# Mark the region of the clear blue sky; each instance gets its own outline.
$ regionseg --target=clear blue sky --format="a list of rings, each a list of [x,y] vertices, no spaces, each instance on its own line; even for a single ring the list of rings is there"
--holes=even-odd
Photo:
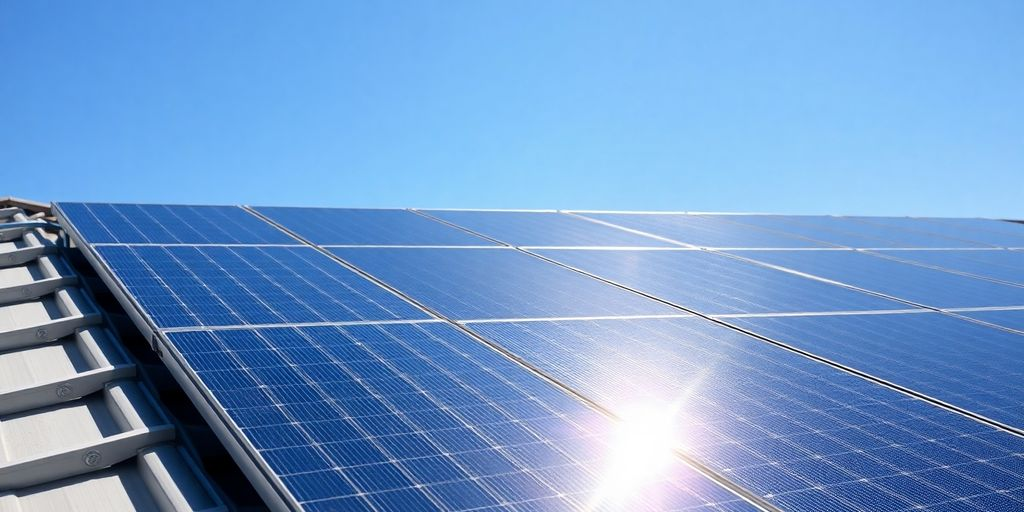
[[[60,200],[370,206],[650,209],[1024,217],[1024,1],[1007,1],[697,2],[437,1],[392,2],[78,2],[6,1],[0,5],[0,192],[44,201]]]

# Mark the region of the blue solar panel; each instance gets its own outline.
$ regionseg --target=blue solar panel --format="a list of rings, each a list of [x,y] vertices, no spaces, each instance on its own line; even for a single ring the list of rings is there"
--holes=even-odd
[[[1024,429],[1024,371],[1021,366],[1024,356],[1024,337],[939,313],[912,314],[745,318],[728,319],[730,323],[930,396],[1012,426]]]
[[[1007,285],[896,261],[857,251],[735,251],[737,255],[839,282],[921,304],[941,308],[1010,306],[1024,305],[1024,288]]]
[[[483,246],[496,245],[489,241],[407,210],[273,207],[256,207],[257,211],[279,224],[317,245],[387,245]]]
[[[741,248],[812,248],[829,247],[825,243],[730,221],[727,216],[669,214],[585,213],[584,216],[663,237],[679,242],[704,247]]]
[[[410,319],[427,318],[426,314],[402,299],[313,249],[304,247],[127,246],[100,246],[97,251],[158,327],[211,326]]]
[[[654,238],[636,234],[567,214],[551,212],[471,211],[435,210],[426,212],[431,215],[514,246],[561,246],[672,247],[677,245]]]
[[[298,244],[299,242],[248,212],[236,206],[206,206],[70,203],[62,203],[56,205],[88,243],[169,244]]]
[[[1024,285],[1024,251],[1004,250],[901,250],[897,251],[875,251],[887,257],[910,261],[945,269]]]
[[[294,498],[309,510],[582,510],[755,510],[736,496],[676,460],[624,489],[614,468],[618,427],[605,417],[446,323],[424,323],[307,328],[285,328],[171,333],[169,337],[188,364]]]
[[[901,247],[899,243],[879,237],[879,233],[866,234],[862,233],[856,233],[841,229],[842,223],[835,223],[831,226],[825,227],[827,221],[817,222],[811,221],[809,217],[801,216],[761,215],[727,215],[722,217],[727,220],[744,224],[800,236],[840,246],[858,248]]]
[[[989,311],[959,312],[957,314],[987,322],[1004,327],[1024,332],[1024,310],[991,310]]]
[[[929,233],[891,226],[876,222],[867,222],[862,218],[823,216],[795,216],[777,217],[743,216],[741,222],[773,227],[786,232],[807,236],[826,243],[859,248],[947,248],[972,247],[987,247],[986,244]]]
[[[333,253],[447,317],[461,320],[514,318],[680,314],[679,310],[512,249],[408,249],[348,248],[332,249]]]
[[[660,251],[614,250],[535,250],[541,255],[696,311],[709,314],[874,310],[907,308],[905,304],[735,259],[730,257],[698,250]]]
[[[898,217],[857,217],[857,220],[933,234],[960,240],[965,240],[998,247],[1024,247],[1024,224],[988,219],[970,219],[920,218]]]
[[[639,407],[658,408],[675,420],[675,437],[690,455],[785,510],[989,510],[994,502],[1009,510],[1024,507],[1018,492],[1024,485],[1024,439],[1013,435],[698,318],[473,324],[472,328],[525,358],[542,370],[615,411]]]

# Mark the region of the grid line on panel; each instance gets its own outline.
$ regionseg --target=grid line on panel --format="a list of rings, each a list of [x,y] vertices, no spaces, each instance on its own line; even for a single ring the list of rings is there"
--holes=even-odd
[[[848,374],[752,340],[734,330],[696,320],[558,322],[477,326],[488,335],[543,362],[544,368],[609,403],[625,404],[638,403],[673,404],[674,417],[681,420],[679,438],[687,449],[710,461],[714,468],[754,487],[782,508],[817,510],[824,499],[834,499],[856,510],[878,510],[880,501],[866,504],[860,498],[891,499],[890,510],[926,508],[972,495],[995,497],[1024,488],[1024,440]],[[960,479],[978,488],[976,494],[940,488],[945,478]],[[903,496],[901,489],[887,486],[895,478],[904,478],[917,495]],[[817,496],[818,502],[793,502],[801,496]],[[598,377],[579,368],[605,369]],[[977,511],[981,507],[964,502],[965,509]],[[694,386],[706,388],[706,392],[692,392]],[[1020,507],[1022,497],[1010,501]]]
[[[889,260],[939,271],[992,282],[1011,286],[1024,287],[1021,282],[1012,281],[956,269],[936,264],[927,263],[904,257],[902,258],[895,256],[889,255],[881,251],[875,251],[861,250],[863,252]],[[1024,275],[1024,270],[1021,274]]]
[[[934,312],[924,314],[875,316],[855,315],[807,317],[768,317],[729,320],[748,329],[875,375],[1018,428],[1024,427],[1024,405],[1016,398],[1024,395],[1024,373],[1016,362],[1024,358],[1024,340],[1016,334]]]
[[[610,411],[573,388],[545,373],[525,359],[439,312],[370,274],[351,264],[324,248],[313,243],[263,215],[258,211],[248,207],[242,207],[251,213],[333,259],[349,269],[387,289],[425,311],[432,316],[442,320],[476,341],[498,353],[579,401],[613,419],[618,418]],[[736,494],[763,510],[776,512],[776,508],[745,488],[737,484],[728,478],[713,471],[706,466],[680,452],[676,454],[691,467],[723,487]],[[508,245],[498,241],[483,237],[502,245]],[[459,229],[475,234],[458,226]],[[420,211],[412,210],[417,213],[423,215]],[[529,254],[533,254],[526,251],[520,251]]]
[[[568,266],[539,254],[533,252],[525,251],[534,256],[571,270],[585,274],[602,281],[658,301],[720,325],[753,337],[761,341],[841,370],[848,373],[905,394],[928,402],[934,405],[957,413],[975,420],[1020,436],[1024,437],[1024,429],[1020,429],[958,407],[930,396],[891,382],[873,375],[828,359],[779,341],[748,330],[724,320],[687,308],[663,299],[625,286],[615,282],[587,272]]]

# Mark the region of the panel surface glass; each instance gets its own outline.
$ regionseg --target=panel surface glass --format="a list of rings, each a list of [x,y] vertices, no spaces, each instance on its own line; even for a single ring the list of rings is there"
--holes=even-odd
[[[176,244],[300,244],[296,240],[252,214],[237,206],[197,206],[173,205],[85,203],[58,203],[58,207],[87,243]]]
[[[250,325],[291,323],[413,319],[428,318],[427,314],[401,298],[309,247],[151,246],[99,246],[96,251],[159,327]]]
[[[754,509],[723,488],[684,465],[671,454],[655,469],[635,463],[629,468],[640,474],[623,474],[623,440],[620,426],[445,322],[335,327],[211,331],[170,333],[170,340],[266,465],[306,510],[510,510],[716,510],[745,511]]]
[[[957,314],[1013,329],[1024,332],[1024,310],[995,310],[991,311],[959,312]]]
[[[948,248],[971,247],[989,247],[986,244],[891,226],[876,222],[867,222],[862,218],[827,216],[788,216],[775,219],[761,218],[757,216],[747,216],[740,220],[747,223],[765,224],[771,222],[780,222],[779,228],[788,232],[803,234],[824,242],[851,247],[866,248]]]
[[[607,247],[611,246],[624,247],[677,247],[677,245],[612,227],[607,226],[564,213],[546,212],[468,211],[440,210],[427,211],[431,215],[514,246],[584,246]]]
[[[988,327],[939,313],[905,314],[743,318],[730,318],[729,323],[919,392],[1012,426],[1024,429],[1024,336]]]
[[[1024,288],[895,261],[859,251],[735,251],[734,254],[865,289],[921,304],[941,308],[1006,306],[1024,305]]]
[[[680,310],[512,249],[426,249],[334,248],[333,253],[427,306],[450,318],[462,320],[484,319],[681,314]]]
[[[988,219],[969,218],[959,219],[937,218],[883,217],[857,217],[858,220],[929,233],[962,240],[967,240],[997,247],[1024,247],[1024,224]]]
[[[317,245],[386,245],[485,246],[494,244],[489,241],[407,210],[391,209],[298,208],[294,207],[256,207],[255,210],[295,233]]]
[[[699,318],[639,319],[474,324],[471,328],[525,358],[538,368],[625,417],[640,409],[675,426],[668,433],[687,453],[785,510],[1012,510],[1024,507],[1019,491],[1024,485],[1024,439]]]
[[[764,228],[821,241],[844,247],[861,248],[902,247],[908,242],[898,242],[884,238],[885,233],[872,233],[856,232],[860,226],[855,225],[851,228],[843,229],[844,223],[840,222],[828,223],[827,219],[816,222],[809,216],[757,215],[728,215],[722,217],[727,220]]]
[[[783,248],[828,247],[828,244],[733,222],[722,216],[673,214],[584,213],[584,216],[652,234],[687,244],[704,247],[759,248]]]
[[[920,263],[941,268],[1014,283],[1024,285],[1024,251],[1002,250],[928,250],[912,251],[901,250],[899,251],[876,251],[886,256]]]
[[[839,311],[899,309],[910,307],[905,304],[705,251],[695,250],[663,251],[588,250],[534,250],[539,254],[684,307],[708,314]]]

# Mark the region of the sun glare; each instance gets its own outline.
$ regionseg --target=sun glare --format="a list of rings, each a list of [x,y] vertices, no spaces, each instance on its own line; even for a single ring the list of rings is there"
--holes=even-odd
[[[675,406],[648,406],[632,408],[620,415],[608,453],[606,470],[600,487],[591,504],[591,509],[595,509],[624,504],[635,498],[637,493],[642,491],[645,485],[661,480],[674,459],[674,449],[677,443],[675,432]]]

